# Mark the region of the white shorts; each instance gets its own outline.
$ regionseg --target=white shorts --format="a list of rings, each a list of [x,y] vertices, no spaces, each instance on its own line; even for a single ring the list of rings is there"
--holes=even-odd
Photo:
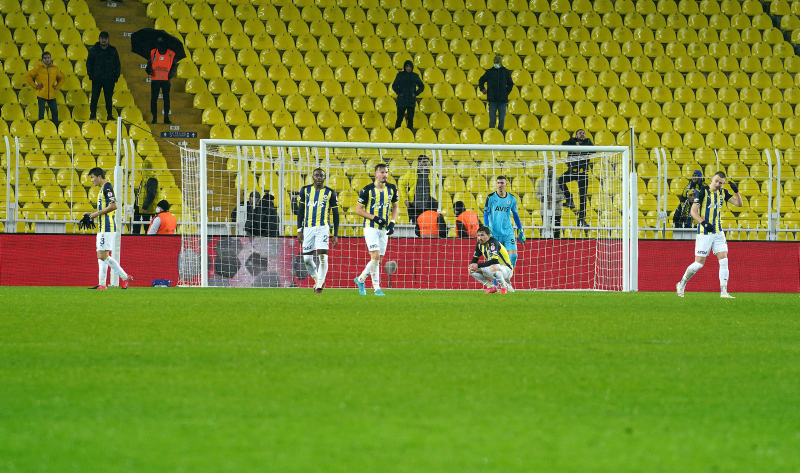
[[[513,277],[513,271],[508,267],[500,263],[500,270],[505,280],[508,281]],[[482,268],[479,268],[484,277],[490,280],[494,280],[493,272],[491,271],[491,267],[486,267]]]
[[[116,233],[110,232],[102,232],[96,234],[96,247],[97,251],[114,251]]]
[[[717,255],[720,252],[727,252],[728,248],[726,238],[724,232],[720,232],[706,235],[698,234],[696,238],[695,253],[695,257],[708,257],[710,251]]]
[[[327,224],[323,226],[303,227],[303,236],[302,253],[309,253],[318,250],[329,250],[329,238],[330,228]]]
[[[381,256],[385,255],[388,239],[387,230],[384,230],[371,227],[364,227],[364,235],[369,252],[379,250]]]

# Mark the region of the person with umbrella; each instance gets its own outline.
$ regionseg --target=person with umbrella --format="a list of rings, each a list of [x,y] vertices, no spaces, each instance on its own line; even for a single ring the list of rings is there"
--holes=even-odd
[[[170,109],[170,79],[175,76],[177,69],[176,53],[172,49],[168,48],[163,36],[157,37],[157,46],[150,51],[146,72],[150,74],[151,86],[151,103],[152,123],[157,123],[157,104],[159,91],[163,94],[164,116],[164,124],[171,124],[169,117]]]

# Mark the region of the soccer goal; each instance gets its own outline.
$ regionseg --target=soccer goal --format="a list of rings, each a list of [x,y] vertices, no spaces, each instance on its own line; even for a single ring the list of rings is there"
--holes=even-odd
[[[477,289],[481,287],[467,272],[477,241],[460,222],[471,216],[482,222],[486,197],[495,191],[499,176],[505,177],[509,206],[514,199],[527,241],[517,241],[517,258],[511,282],[516,289],[636,291],[637,222],[636,178],[629,147],[570,147],[560,146],[370,143],[202,140],[199,150],[182,149],[182,212],[179,231],[183,238],[179,266],[182,286],[268,287],[311,287],[313,283],[306,270],[297,236],[297,199],[301,187],[312,183],[311,173],[319,167],[326,172],[325,184],[337,192],[340,216],[337,246],[330,248],[326,288],[350,288],[369,258],[363,235],[363,219],[355,214],[359,190],[373,182],[374,167],[380,163],[388,164],[389,182],[398,186],[399,216],[380,267],[382,288],[423,289]],[[431,213],[438,225],[418,228],[416,215],[429,209],[441,215],[442,219]]]

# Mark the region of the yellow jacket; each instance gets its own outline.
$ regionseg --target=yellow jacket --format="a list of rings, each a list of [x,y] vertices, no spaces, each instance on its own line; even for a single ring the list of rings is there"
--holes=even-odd
[[[40,62],[25,75],[26,82],[35,89],[37,84],[42,84],[42,89],[37,91],[37,96],[47,100],[56,98],[55,90],[61,87],[65,81],[65,75],[52,63],[49,68]],[[55,89],[53,87],[55,84]]]

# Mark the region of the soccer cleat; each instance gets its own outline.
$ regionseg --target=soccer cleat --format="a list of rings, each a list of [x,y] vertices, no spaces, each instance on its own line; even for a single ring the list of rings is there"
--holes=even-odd
[[[494,286],[490,286],[492,287],[487,288],[485,292],[485,294],[492,294],[498,292],[498,289]]]
[[[735,297],[731,295],[726,291],[722,291],[720,295],[721,298],[731,298],[731,299],[735,298]]]
[[[500,295],[501,294],[507,294],[508,290],[504,287],[499,290]]]
[[[504,289],[508,290],[507,291],[512,293],[515,292],[515,291],[512,285],[508,282],[506,282],[504,286]]]
[[[129,275],[128,278],[129,279],[123,280],[121,281],[120,286],[122,289],[126,289],[128,288],[130,283],[133,281],[133,277]]]
[[[360,282],[358,277],[354,278],[354,280],[356,284],[360,295],[365,296],[366,294],[365,284],[362,282]]]
[[[383,291],[379,288],[377,289],[375,289],[374,294],[376,296],[385,296],[386,294],[382,292]]]
[[[88,289],[101,290],[106,290],[107,288],[107,286],[105,285],[98,285]]]
[[[320,288],[315,287],[314,289],[314,293],[317,294],[321,294],[323,290],[320,286]]]
[[[676,284],[677,297],[684,297],[685,284],[684,286],[681,281]]]

